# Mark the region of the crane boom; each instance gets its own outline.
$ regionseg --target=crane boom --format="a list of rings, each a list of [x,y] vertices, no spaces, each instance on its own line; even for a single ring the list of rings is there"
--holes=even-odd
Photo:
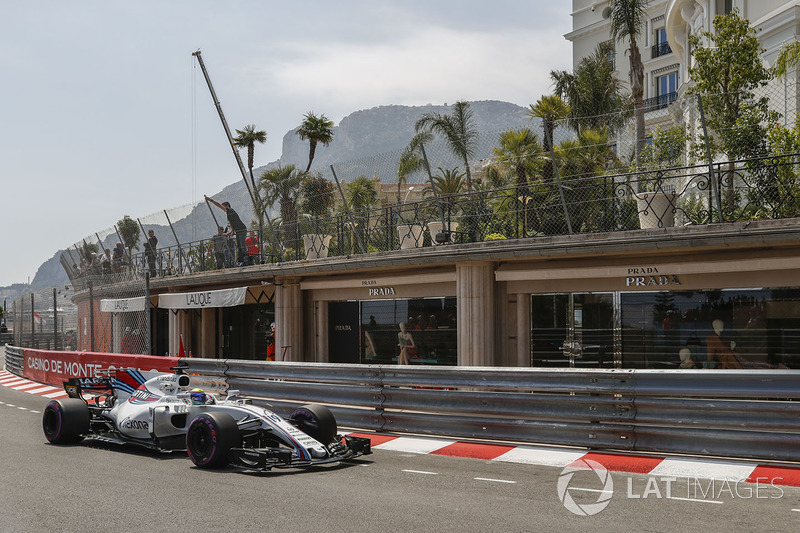
[[[201,56],[201,51],[198,50],[192,54],[197,59],[205,79],[224,129],[226,135],[233,152],[239,168],[255,209],[258,209],[256,198],[249,182],[247,172],[234,142],[220,103],[217,97],[208,73]]]
[[[271,240],[275,239],[273,248],[279,252],[279,259],[282,260],[284,248],[283,244],[277,236],[270,217],[266,210],[266,206],[262,205],[261,199],[254,183],[248,182],[248,174],[232,137],[231,133],[220,104],[201,56],[201,52],[199,49],[192,54],[197,60],[202,71],[224,129],[226,135],[252,202],[254,214],[258,217],[259,225],[259,238],[262,234],[261,229],[261,224],[262,216],[266,217],[271,236]]]

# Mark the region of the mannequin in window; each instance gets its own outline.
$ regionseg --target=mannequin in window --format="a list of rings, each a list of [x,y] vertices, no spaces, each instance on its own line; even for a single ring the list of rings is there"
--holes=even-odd
[[[680,362],[679,367],[684,369],[691,368],[695,368],[696,366],[692,358],[692,354],[691,349],[685,347],[679,350],[679,354]]]
[[[722,320],[718,319],[712,322],[713,332],[706,337],[707,359],[708,364],[713,367],[717,362],[720,368],[733,369],[741,369],[742,365],[737,359],[734,351],[735,347],[735,341],[727,342],[722,337],[722,333],[724,329],[724,324]]]
[[[398,343],[399,349],[398,364],[402,365],[406,365],[410,364],[410,358],[416,354],[416,346],[412,335],[410,331],[408,331],[406,323],[399,323],[400,332],[398,334]]]

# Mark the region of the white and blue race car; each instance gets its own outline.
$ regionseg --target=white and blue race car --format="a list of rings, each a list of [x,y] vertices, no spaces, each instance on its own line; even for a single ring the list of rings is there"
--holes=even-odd
[[[294,410],[286,419],[267,409],[252,404],[251,400],[238,397],[238,391],[229,391],[224,399],[219,400],[199,389],[191,389],[192,378],[176,367],[173,374],[155,373],[151,378],[137,370],[116,370],[89,377],[69,379],[64,385],[70,398],[49,401],[43,413],[43,430],[48,441],[53,444],[71,444],[86,438],[120,444],[134,444],[161,451],[187,450],[192,462],[199,467],[220,467],[228,465],[263,471],[273,468],[304,467],[346,460],[371,453],[369,438],[338,435],[335,418],[327,407],[313,404],[305,405]]]

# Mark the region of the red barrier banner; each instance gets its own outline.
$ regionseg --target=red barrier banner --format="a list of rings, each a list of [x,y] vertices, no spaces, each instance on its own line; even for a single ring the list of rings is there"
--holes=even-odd
[[[23,377],[30,380],[55,386],[61,387],[68,378],[93,376],[96,369],[121,368],[134,368],[140,370],[152,370],[164,372],[170,372],[170,367],[177,366],[179,359],[175,357],[165,357],[145,355],[129,355],[91,352],[72,352],[24,349],[24,368]]]

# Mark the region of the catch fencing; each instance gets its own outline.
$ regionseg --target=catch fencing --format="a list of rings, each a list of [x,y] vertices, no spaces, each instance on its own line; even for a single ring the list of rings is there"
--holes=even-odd
[[[666,94],[645,103],[647,142],[637,155],[635,120],[630,110],[599,116],[541,120],[523,115],[508,118],[508,129],[473,132],[466,159],[458,155],[447,140],[435,134],[420,144],[348,161],[324,161],[308,174],[300,171],[303,162],[265,170],[258,181],[256,206],[243,187],[230,187],[219,201],[229,201],[248,227],[247,235],[234,235],[223,212],[211,202],[189,205],[118,223],[71,246],[61,260],[77,290],[129,281],[215,270],[253,264],[315,259],[444,244],[504,239],[531,239],[553,235],[605,232],[758,219],[780,219],[800,216],[800,145],[796,123],[796,82],[788,80],[775,80],[748,99],[765,102],[764,114],[731,124],[704,120],[702,101],[712,102],[721,95]],[[145,244],[152,229],[158,244],[150,251]],[[409,140],[413,136],[415,117],[407,117]]]
[[[13,345],[45,349],[64,350],[75,349],[77,340],[78,318],[77,307],[71,301],[73,293],[72,286],[52,287],[30,291],[7,303],[6,310],[7,314],[6,322],[13,334]]]
[[[149,334],[150,318],[146,303],[147,279],[118,279],[103,285],[103,296],[94,296],[94,280],[88,279],[84,288],[88,289],[89,297],[76,305],[72,301],[76,287],[68,285],[61,287],[40,289],[28,292],[8,303],[9,329],[13,330],[13,345],[29,348],[48,350],[80,350],[132,354],[150,354]],[[114,305],[115,299],[138,300],[141,305],[137,307],[126,305],[124,309]]]
[[[800,370],[700,370],[694,371],[598,370],[467,367],[447,368],[307,363],[272,363],[230,360],[184,359],[190,373],[223,382],[225,386],[285,416],[300,402],[328,403],[341,425],[368,430],[620,450],[798,461],[800,452]]]

